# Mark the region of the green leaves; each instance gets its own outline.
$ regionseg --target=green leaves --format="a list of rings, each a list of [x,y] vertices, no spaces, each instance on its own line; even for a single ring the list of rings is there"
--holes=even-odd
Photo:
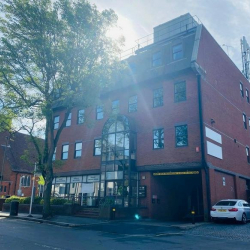
[[[4,16],[0,21],[0,28],[3,34],[0,45],[0,83],[6,91],[6,103],[17,111],[34,107],[42,110],[44,117],[48,120],[46,107],[50,108],[55,101],[66,107],[81,106],[90,106],[98,97],[101,89],[113,80],[112,73],[116,67],[121,44],[116,43],[106,36],[107,31],[116,24],[117,16],[112,9],[99,12],[96,7],[84,0],[73,1],[69,0],[35,0],[31,1],[25,0],[5,0],[0,8]]]
[[[95,104],[102,90],[117,80],[118,73],[113,73],[121,66],[118,62],[121,43],[117,42],[106,36],[108,30],[117,24],[117,16],[113,10],[98,11],[95,6],[84,0],[2,0],[0,7],[1,14],[0,23],[0,29],[2,34],[0,44],[0,86],[2,95],[2,109],[8,109],[25,122],[22,126],[31,136],[39,155],[39,166],[41,166],[46,185],[50,182],[50,189],[53,177],[52,160],[53,153],[66,122],[66,117],[54,135],[53,127],[54,107],[60,106],[65,108],[65,113],[69,114],[72,108],[77,106],[83,109]],[[36,127],[39,122],[44,124],[44,147],[40,148],[35,139]],[[53,167],[60,167],[61,163],[55,163]],[[45,189],[45,196],[49,193]]]

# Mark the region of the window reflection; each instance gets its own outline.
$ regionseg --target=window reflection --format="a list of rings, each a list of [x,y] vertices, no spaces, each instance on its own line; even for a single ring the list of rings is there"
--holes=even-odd
[[[102,180],[100,195],[102,197],[107,196],[113,199],[115,205],[121,205],[127,207],[130,203],[129,199],[130,185],[129,187],[130,179],[129,171],[130,147],[130,136],[132,133],[132,141],[134,137],[133,133],[129,131],[129,126],[127,118],[123,116],[118,116],[117,119],[109,119],[106,123],[103,129],[102,145],[102,149],[101,182]],[[135,146],[135,143],[132,144]],[[135,149],[132,151],[135,152]]]
[[[110,127],[108,132],[110,133],[115,132],[116,124],[114,122]]]
[[[124,126],[122,122],[118,121],[117,124],[117,130],[115,131],[119,132],[120,131],[124,131]]]

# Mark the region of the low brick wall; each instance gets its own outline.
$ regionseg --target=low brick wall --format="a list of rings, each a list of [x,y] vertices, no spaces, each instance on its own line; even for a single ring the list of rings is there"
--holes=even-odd
[[[62,205],[51,205],[51,209],[53,214],[56,215],[72,215],[76,213],[80,208],[80,205],[77,205],[66,204]],[[43,208],[43,206],[41,205],[33,204],[32,207],[32,213],[35,214],[42,214]],[[29,213],[30,204],[19,204],[19,207],[18,212],[21,213]],[[9,212],[10,210],[10,203],[5,203],[4,202],[2,211],[5,212]]]

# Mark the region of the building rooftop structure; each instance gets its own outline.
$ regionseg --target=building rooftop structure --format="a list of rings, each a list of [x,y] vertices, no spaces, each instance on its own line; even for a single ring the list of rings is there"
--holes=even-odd
[[[151,45],[171,39],[175,36],[179,36],[180,34],[185,33],[197,27],[201,23],[198,17],[197,16],[193,16],[189,13],[186,14],[181,16],[167,22],[154,27],[154,32],[139,39],[135,41],[137,45],[121,53],[121,59],[123,60],[129,57],[130,56],[135,55],[143,51],[143,48],[147,47]]]

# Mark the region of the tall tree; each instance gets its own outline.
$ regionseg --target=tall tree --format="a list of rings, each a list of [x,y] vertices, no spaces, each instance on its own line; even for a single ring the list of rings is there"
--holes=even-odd
[[[6,131],[10,131],[12,127],[12,118],[15,116],[11,114],[13,113],[12,112],[7,110],[7,113],[5,109],[1,108],[0,111],[0,132]]]
[[[89,107],[97,99],[102,89],[112,82],[113,76],[120,64],[117,63],[122,41],[114,41],[106,35],[108,30],[117,24],[117,16],[112,9],[100,12],[92,5],[85,0],[4,0],[0,7],[1,12],[0,27],[2,35],[0,46],[0,83],[4,89],[4,105],[13,111],[17,117],[21,117],[24,122],[22,127],[28,131],[33,139],[36,126],[40,122],[44,120],[45,124],[44,128],[45,142],[43,149],[38,146],[34,140],[35,146],[39,154],[39,166],[45,180],[43,218],[50,216],[50,199],[53,175],[52,157],[59,138],[65,126],[68,115],[74,106]],[[66,115],[61,125],[55,132],[53,126],[53,109],[58,106],[64,107]]]

